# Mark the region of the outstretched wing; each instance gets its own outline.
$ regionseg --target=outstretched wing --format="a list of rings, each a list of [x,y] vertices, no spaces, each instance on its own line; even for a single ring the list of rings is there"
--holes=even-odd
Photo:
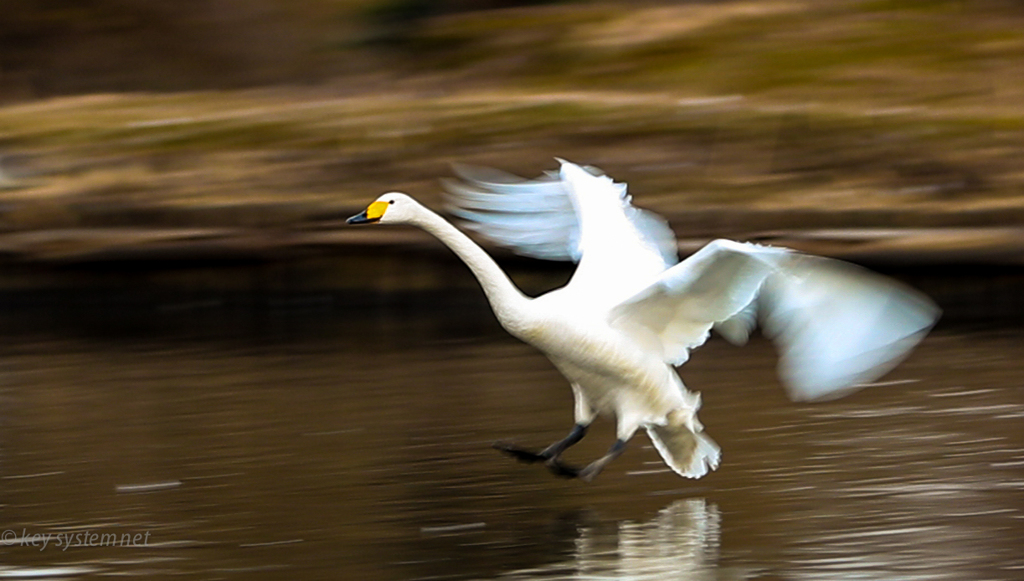
[[[667,269],[678,262],[676,238],[666,222],[660,215],[632,206],[625,184],[617,183],[607,176],[563,161],[560,172],[561,180],[571,195],[574,206],[579,217],[581,257],[578,268],[566,288],[598,304],[605,303],[609,308],[646,287]]]
[[[518,254],[535,258],[578,262],[580,258],[578,218],[568,192],[558,175],[549,173],[530,181],[496,169],[458,164],[453,167],[460,180],[442,180],[447,193],[445,209],[458,220],[461,226],[478,234],[495,244],[509,249]]]
[[[834,397],[886,373],[907,355],[938,319],[939,309],[926,297],[892,280],[848,263],[775,248],[717,240],[666,272],[656,282],[613,309],[610,322],[676,366],[686,361],[690,350],[704,343],[713,327],[733,343],[744,343],[758,320],[780,352],[779,373],[792,399],[807,400]]]
[[[614,305],[649,284],[667,268],[677,262],[675,237],[665,220],[653,213],[632,206],[624,184],[618,184],[594,168],[585,168],[562,160],[560,170],[529,181],[492,169],[456,165],[456,172],[462,181],[446,180],[448,211],[460,220],[464,227],[480,234],[494,243],[530,257],[578,262],[579,266],[567,288]]]

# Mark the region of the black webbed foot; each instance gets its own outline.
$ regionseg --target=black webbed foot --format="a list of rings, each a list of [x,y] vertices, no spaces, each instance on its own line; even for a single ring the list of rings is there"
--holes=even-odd
[[[582,424],[576,424],[568,435],[563,439],[552,444],[540,452],[524,449],[507,442],[501,441],[495,442],[492,447],[521,462],[528,463],[544,462],[550,471],[555,475],[566,478],[575,478],[580,475],[581,469],[561,463],[559,457],[565,450],[580,441],[585,435],[587,431],[587,426]]]
[[[585,467],[577,472],[577,477],[581,480],[588,483],[593,481],[593,480],[603,469],[604,465],[597,462],[594,462]]]
[[[507,442],[500,441],[494,443],[492,447],[521,462],[527,463],[546,462],[550,458],[541,453],[519,447]]]
[[[570,479],[578,477],[581,471],[579,468],[565,464],[556,459],[549,459],[545,464],[552,474],[564,478]]]

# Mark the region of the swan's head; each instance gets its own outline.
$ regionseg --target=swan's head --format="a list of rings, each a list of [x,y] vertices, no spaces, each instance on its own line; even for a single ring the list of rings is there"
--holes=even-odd
[[[391,192],[383,195],[369,205],[362,213],[348,218],[347,224],[364,224],[375,223],[398,224],[407,223],[413,220],[420,206],[417,202],[407,195],[399,192]]]

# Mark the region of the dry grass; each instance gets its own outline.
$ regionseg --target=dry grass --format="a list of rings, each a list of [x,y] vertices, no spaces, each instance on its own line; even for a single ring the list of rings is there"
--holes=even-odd
[[[638,202],[680,219],[701,211],[762,212],[764,228],[793,228],[786,211],[845,214],[856,226],[1018,225],[1024,211],[1024,12],[1001,2],[846,2],[652,4],[638,10],[612,3],[562,5],[437,17],[421,22],[402,46],[393,50],[353,46],[342,49],[348,58],[364,56],[388,71],[340,78],[321,86],[165,93],[115,93],[27,101],[0,107],[0,224],[7,232],[70,228],[302,227],[353,210],[386,189],[406,189],[433,205],[439,203],[437,181],[454,161],[488,163],[529,175],[551,167],[554,155],[594,164],[629,182]]]

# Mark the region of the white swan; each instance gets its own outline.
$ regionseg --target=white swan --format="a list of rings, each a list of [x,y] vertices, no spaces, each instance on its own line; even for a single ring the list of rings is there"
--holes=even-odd
[[[575,396],[575,426],[566,438],[537,453],[502,444],[495,446],[524,461],[544,461],[555,474],[590,480],[623,451],[627,441],[643,426],[667,465],[683,477],[698,478],[719,466],[720,450],[696,418],[700,395],[685,388],[674,368],[688,360],[689,352],[705,342],[713,328],[732,343],[743,344],[757,322],[780,350],[780,374],[790,396],[797,401],[839,396],[889,371],[926,334],[938,317],[939,309],[926,297],[889,279],[850,264],[776,248],[717,239],[679,263],[674,235],[661,216],[633,207],[625,187],[594,170],[562,161],[560,171],[531,181],[483,168],[456,167],[463,180],[448,182],[450,211],[470,229],[523,255],[579,262],[568,285],[533,299],[524,295],[484,250],[454,226],[407,195],[395,192],[384,194],[348,223],[410,224],[424,229],[456,252],[479,281],[499,322],[509,333],[544,352],[569,381]],[[563,451],[580,440],[596,415],[611,415],[617,419],[617,440],[607,454],[579,471],[558,461]]]

